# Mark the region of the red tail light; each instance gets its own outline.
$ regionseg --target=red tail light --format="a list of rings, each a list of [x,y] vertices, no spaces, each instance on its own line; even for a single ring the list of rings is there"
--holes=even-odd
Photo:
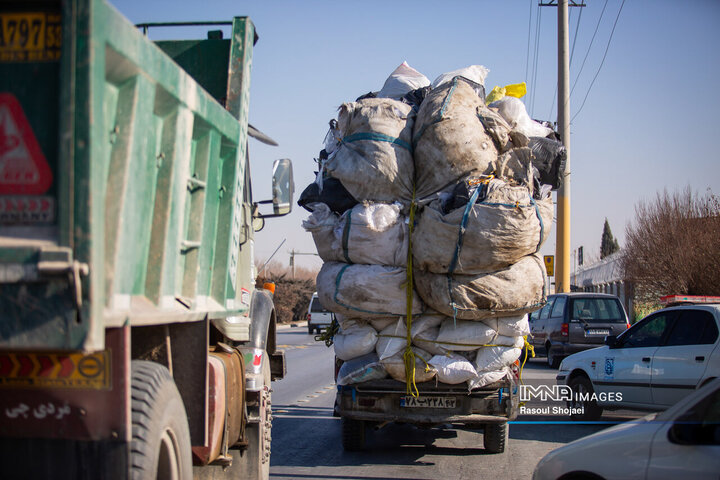
[[[569,324],[567,323],[562,323],[561,326],[561,335],[564,336],[568,336],[569,328]]]
[[[311,319],[311,315],[309,312],[307,315],[307,321],[309,322]]]
[[[627,322],[626,325],[626,329],[629,329],[631,326],[629,322]]]

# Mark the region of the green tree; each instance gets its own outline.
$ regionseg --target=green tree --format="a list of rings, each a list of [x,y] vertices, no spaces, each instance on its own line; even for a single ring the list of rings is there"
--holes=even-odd
[[[607,219],[606,217],[602,234],[600,258],[602,259],[616,252],[620,249],[619,245],[612,233]]]

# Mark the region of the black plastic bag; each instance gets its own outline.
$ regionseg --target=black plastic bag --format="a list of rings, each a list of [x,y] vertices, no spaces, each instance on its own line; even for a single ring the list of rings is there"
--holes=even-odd
[[[355,206],[358,202],[347,190],[338,179],[330,177],[323,178],[323,186],[322,191],[316,181],[307,186],[298,199],[298,205],[311,212],[314,211],[308,206],[313,203],[326,203],[331,210],[339,215]]]
[[[565,147],[558,141],[544,137],[529,137],[529,146],[533,155],[532,163],[539,173],[539,183],[544,184],[551,185],[554,191],[561,187],[567,159],[567,153]]]

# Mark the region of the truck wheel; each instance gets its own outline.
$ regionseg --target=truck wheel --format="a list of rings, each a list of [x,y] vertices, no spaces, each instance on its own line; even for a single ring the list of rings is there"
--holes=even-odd
[[[508,427],[507,423],[494,423],[492,424],[486,424],[484,428],[484,433],[483,438],[484,448],[490,453],[504,453],[506,443],[508,436]]]
[[[586,376],[577,376],[570,380],[569,385],[573,394],[573,400],[568,402],[568,408],[582,408],[582,413],[572,414],[570,416],[572,420],[579,421],[593,421],[598,420],[601,416],[603,411],[602,407],[598,406],[596,401],[589,398],[585,400],[577,399],[578,394],[590,397],[595,393],[591,382]]]
[[[358,420],[347,418],[342,418],[342,440],[343,446],[346,451],[359,451],[364,449],[365,445],[365,422],[362,420]]]
[[[312,326],[308,325],[308,334],[312,335],[314,332],[314,328]]]
[[[133,361],[131,368],[132,372],[131,385],[132,433],[131,456],[131,472],[133,480],[163,479],[178,480],[192,480],[192,465],[190,436],[185,407],[176,386],[167,368],[157,363],[146,361]]]
[[[247,423],[245,433],[248,444],[241,456],[242,470],[244,474],[243,478],[255,480],[269,480],[270,466],[271,432],[272,420],[271,397],[271,372],[267,354],[263,354],[263,361],[262,368],[265,387],[260,395],[259,415],[260,423]]]

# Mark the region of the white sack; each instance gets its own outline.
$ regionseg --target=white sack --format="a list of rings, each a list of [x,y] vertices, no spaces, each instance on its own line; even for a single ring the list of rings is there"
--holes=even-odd
[[[531,119],[528,114],[524,103],[518,98],[507,96],[501,99],[491,103],[489,107],[496,110],[502,116],[512,129],[518,131],[527,137],[545,137],[553,132],[550,128],[546,127]]]
[[[531,334],[527,313],[521,315],[502,317],[484,318],[479,320],[497,331],[499,335],[513,337],[521,337]]]
[[[517,262],[523,257],[537,252],[549,235],[552,225],[554,207],[551,198],[540,200],[533,199],[528,189],[522,186],[512,186],[503,180],[493,179],[488,184],[486,198],[470,207],[462,235],[460,227],[465,216],[466,206],[451,211],[443,215],[440,200],[434,201],[422,211],[413,234],[413,253],[415,267],[434,273],[449,273],[451,264],[455,256],[460,235],[462,240],[454,272],[458,274],[474,274],[490,272],[505,268]]]
[[[423,198],[435,193],[469,175],[484,175],[492,173],[495,169],[494,163],[498,153],[492,139],[486,133],[482,123],[477,115],[477,109],[483,107],[483,101],[476,93],[472,85],[458,76],[450,82],[432,90],[421,104],[414,127],[413,136],[417,198]]]
[[[373,351],[377,341],[377,333],[373,327],[369,325],[356,325],[335,334],[333,340],[335,355],[340,359],[346,361],[364,355]]]
[[[428,86],[430,83],[428,78],[410,66],[404,61],[401,65],[396,68],[386,80],[381,90],[378,92],[377,97],[382,98],[391,98],[396,100],[400,100],[408,93],[414,90]]]
[[[433,81],[431,85],[433,89],[452,81],[456,77],[460,76],[466,78],[471,81],[484,87],[485,81],[489,71],[485,66],[479,65],[471,65],[471,66],[452,71],[440,75]]]
[[[455,354],[448,355],[436,355],[432,357],[428,363],[437,369],[437,377],[440,382],[448,384],[457,384],[465,382],[477,376],[477,372],[471,362],[461,355]]]
[[[395,323],[388,326],[379,333],[376,348],[376,352],[381,360],[392,356],[406,348],[407,342],[406,318],[399,318]],[[435,314],[426,314],[413,318],[411,328],[411,340],[429,329],[436,328],[443,320],[442,316]]]
[[[479,348],[489,345],[499,345],[512,347],[523,346],[523,341],[522,337],[499,335],[497,331],[482,322],[462,320],[455,320],[448,318],[443,321],[437,338],[435,343],[440,347],[450,351],[459,352],[475,351]]]
[[[520,357],[522,350],[519,348],[503,346],[494,346],[490,347],[481,347],[477,352],[477,356],[475,362],[475,367],[478,372],[483,372],[499,370],[512,364]]]
[[[469,380],[468,383],[469,390],[486,386],[493,383],[501,380],[506,377],[510,375],[509,370],[505,369],[500,370],[485,372],[478,373],[477,377]]]
[[[312,233],[318,253],[323,261],[328,262],[333,261],[351,263],[402,266],[406,265],[409,233],[406,218],[400,213],[402,205],[362,202],[339,216],[334,213],[324,204],[316,204],[314,211],[302,225],[308,231]]]
[[[375,330],[379,332],[391,325],[394,325],[397,321],[399,317],[385,317],[387,318],[369,319],[370,326],[371,324]]]
[[[543,261],[535,254],[523,258],[512,266],[496,272],[476,275],[452,275],[449,280],[447,275],[416,271],[414,277],[416,290],[426,304],[435,310],[452,317],[454,313],[452,306],[453,300],[457,311],[457,318],[477,320],[495,316],[515,316],[533,311],[545,302],[545,269]]]
[[[330,156],[324,165],[329,175],[339,180],[352,196],[359,201],[365,200],[382,202],[407,201],[412,200],[414,167],[411,146],[414,114],[410,105],[390,99],[368,98],[356,102],[343,104],[338,115],[338,128],[342,134],[342,139],[334,154]]]
[[[415,355],[415,383],[421,383],[431,380],[436,374],[436,370],[428,363],[431,357],[429,353],[413,346],[412,350]],[[390,376],[394,379],[402,382],[406,382],[406,376],[404,356],[404,350],[392,356],[380,361]]]
[[[374,265],[346,264],[334,262],[324,263],[316,279],[318,295],[321,302],[328,310],[349,316],[369,319],[405,315],[407,307],[407,297],[406,288],[407,276],[405,268]],[[413,290],[411,313],[416,316],[423,311],[423,305],[417,294]]]
[[[346,385],[365,382],[372,380],[382,379],[387,377],[387,372],[373,352],[360,357],[344,362],[339,370],[337,378],[337,385]]]

